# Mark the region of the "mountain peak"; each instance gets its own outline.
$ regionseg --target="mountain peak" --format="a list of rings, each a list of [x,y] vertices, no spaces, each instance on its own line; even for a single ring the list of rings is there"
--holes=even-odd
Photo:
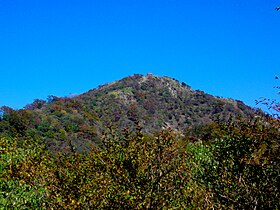
[[[171,78],[167,76],[158,76],[151,74],[153,73],[148,73],[145,75],[139,74],[135,74],[131,76],[128,76],[122,79],[103,85],[98,86],[98,89],[112,89],[117,88],[115,89],[126,87],[132,87],[134,88],[139,86],[145,89],[144,85],[145,86],[153,88],[161,88],[168,87],[170,91],[170,92],[174,92],[175,90],[182,89],[189,89],[190,91],[191,87],[190,86],[183,82],[181,83],[177,80],[175,78]]]
[[[141,121],[145,126],[145,131],[149,132],[160,129],[163,125],[168,124],[172,128],[182,130],[194,125],[209,123],[218,117],[226,119],[231,115],[234,116],[240,115],[246,117],[253,114],[254,110],[240,101],[219,98],[205,93],[202,91],[193,91],[190,86],[173,78],[166,76],[157,76],[149,73],[145,75],[135,74],[99,87],[81,95],[76,98],[87,107],[97,112],[102,122],[105,119],[121,128],[133,126],[135,121]]]

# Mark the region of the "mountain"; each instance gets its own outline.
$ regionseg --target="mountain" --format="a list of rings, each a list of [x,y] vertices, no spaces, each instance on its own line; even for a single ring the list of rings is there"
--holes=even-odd
[[[255,111],[241,101],[237,101],[230,99],[224,99],[210,95],[198,90],[194,91],[188,85],[183,82],[181,83],[177,80],[165,76],[161,77],[149,74],[145,76],[137,74],[106,85],[101,86],[97,89],[94,89],[75,98],[87,107],[96,111],[99,117],[105,121],[115,123],[120,127],[133,126],[133,122],[139,120],[143,123],[146,132],[154,131],[166,126],[175,129],[182,130],[191,126],[196,125],[209,123],[218,117],[227,118],[231,115],[235,117],[239,115],[245,117],[252,116]]]
[[[87,150],[92,142],[96,143],[100,142],[100,137],[105,131],[107,127],[112,127],[120,130],[127,127],[133,129],[140,124],[143,128],[143,133],[153,133],[163,128],[171,128],[178,131],[183,132],[187,129],[211,123],[216,119],[225,120],[231,117],[234,118],[238,117],[249,118],[255,116],[255,111],[252,107],[247,106],[241,101],[216,97],[199,90],[193,90],[185,83],[165,76],[161,77],[150,74],[144,75],[136,74],[114,82],[100,86],[78,96],[63,98],[52,96],[48,97],[47,101],[36,99],[33,103],[28,105],[22,110],[13,110],[7,107],[2,107],[2,116],[0,122],[0,131],[2,134],[15,135],[24,138],[30,137],[40,139],[48,143],[48,147],[54,150],[68,148],[70,139],[81,151]]]

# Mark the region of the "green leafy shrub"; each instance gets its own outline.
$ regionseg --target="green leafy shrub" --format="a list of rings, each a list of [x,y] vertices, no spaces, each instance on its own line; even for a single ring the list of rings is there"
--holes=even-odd
[[[221,203],[224,208],[267,209],[277,209],[279,206],[279,177],[280,173],[279,166],[279,122],[274,119],[265,122],[257,120],[249,122],[230,122],[221,124],[216,127],[216,135],[210,145],[208,145],[211,150],[213,160],[211,164],[202,165],[205,169],[204,178],[202,178],[207,184],[210,190],[215,193],[215,199]]]
[[[165,130],[155,134],[143,134],[140,128],[134,132],[124,129],[121,133],[111,127],[105,132],[99,145],[92,145],[89,153],[79,153],[74,143],[69,139],[70,150],[65,153],[49,153],[43,143],[33,138],[13,138],[1,137],[0,146],[1,151],[0,168],[0,186],[1,190],[0,199],[3,208],[34,209],[134,209],[208,209],[213,208],[222,209],[235,208],[262,209],[277,209],[279,205],[279,191],[278,187],[279,179],[279,120],[271,119],[266,121],[239,122],[217,123],[205,128],[190,132],[192,135],[184,137],[171,130]],[[203,142],[199,138],[207,137],[207,141]],[[193,138],[195,132],[198,139]],[[206,133],[212,131],[211,135]]]
[[[18,140],[14,138],[0,137],[0,200],[1,208],[6,209],[35,209],[43,207],[45,204],[44,196],[45,190],[44,186],[40,183],[36,177],[38,175],[38,171],[36,171],[37,166],[41,163],[41,156],[42,148],[37,145],[36,143],[36,147],[33,147],[34,140],[30,141],[23,141],[19,142]]]

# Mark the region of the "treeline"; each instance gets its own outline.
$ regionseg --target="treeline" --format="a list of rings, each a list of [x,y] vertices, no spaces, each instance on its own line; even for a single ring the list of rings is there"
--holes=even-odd
[[[239,120],[229,120],[225,122],[216,121],[211,124],[188,130],[184,135],[170,129],[152,134],[143,133],[141,125],[137,124],[133,130],[126,128],[120,132],[112,126],[107,127],[100,138],[100,142],[89,144],[87,152],[80,152],[72,140],[68,139],[69,150],[56,152],[48,150],[45,142],[35,136],[29,135],[21,135],[21,124],[7,125],[6,129],[15,129],[8,132],[19,133],[11,137],[3,134],[0,138],[0,199],[1,209],[214,209],[279,209],[279,127],[279,120],[272,118],[256,118],[249,121]]]

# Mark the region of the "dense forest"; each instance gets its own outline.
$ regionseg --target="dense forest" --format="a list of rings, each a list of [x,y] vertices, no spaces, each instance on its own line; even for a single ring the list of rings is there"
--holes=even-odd
[[[1,209],[279,209],[279,153],[280,125],[278,116],[271,116],[250,107],[239,101],[212,96],[199,90],[193,90],[187,84],[168,77],[160,77],[149,74],[145,76],[136,74],[108,84],[102,85],[83,94],[72,97],[59,97],[51,96],[46,100],[37,99],[23,109],[17,110],[2,106],[0,116],[0,201]],[[277,113],[279,105],[274,100],[271,105]]]

